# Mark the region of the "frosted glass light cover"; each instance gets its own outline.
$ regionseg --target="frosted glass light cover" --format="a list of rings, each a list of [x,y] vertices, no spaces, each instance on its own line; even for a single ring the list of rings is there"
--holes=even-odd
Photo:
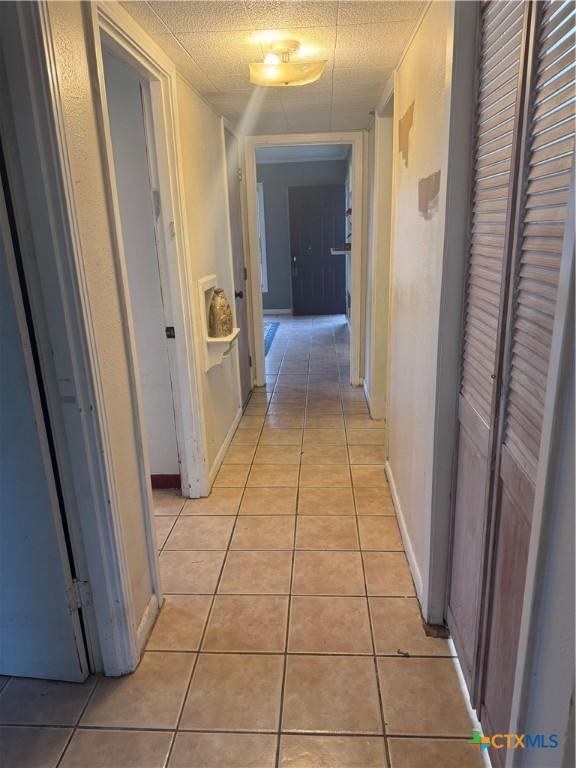
[[[325,68],[327,60],[312,62],[286,62],[276,65],[269,65],[261,63],[249,63],[250,80],[253,84],[262,86],[271,87],[301,86],[315,82],[320,78]]]

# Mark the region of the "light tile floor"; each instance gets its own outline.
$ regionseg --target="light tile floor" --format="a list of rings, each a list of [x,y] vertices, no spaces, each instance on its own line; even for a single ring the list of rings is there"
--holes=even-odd
[[[208,499],[186,501],[171,493],[156,494],[156,520],[160,565],[166,601],[137,672],[123,679],[92,679],[82,686],[29,680],[0,680],[0,765],[12,768],[265,768],[473,768],[483,765],[478,753],[467,744],[473,726],[463,699],[448,642],[425,634],[384,471],[384,424],[370,420],[363,391],[348,384],[348,328],[341,317],[284,319],[266,360],[267,384],[253,394]]]

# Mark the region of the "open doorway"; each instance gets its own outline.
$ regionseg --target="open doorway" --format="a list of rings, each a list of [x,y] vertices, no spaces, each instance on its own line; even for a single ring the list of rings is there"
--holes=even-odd
[[[104,46],[103,61],[106,95],[129,294],[136,348],[140,389],[151,484],[154,489],[181,488],[180,455],[176,426],[174,399],[174,375],[169,346],[175,330],[167,320],[167,291],[164,262],[161,213],[161,202],[156,161],[149,82],[128,62],[120,59]]]
[[[352,132],[345,134],[327,134],[254,137],[247,140],[247,187],[254,330],[255,372],[257,385],[264,385],[267,354],[280,337],[274,335],[278,327],[288,324],[304,329],[304,324],[292,322],[292,318],[332,316],[336,328],[342,325],[341,333],[349,335],[348,381],[354,385],[360,384],[361,291],[363,254],[362,229],[362,134]],[[352,218],[357,222],[352,236]]]
[[[263,312],[265,357],[271,352],[279,325],[290,317],[334,316],[335,325],[348,318],[350,302],[350,260],[349,203],[351,148],[348,144],[336,145],[263,147],[256,148],[257,204],[258,236]]]

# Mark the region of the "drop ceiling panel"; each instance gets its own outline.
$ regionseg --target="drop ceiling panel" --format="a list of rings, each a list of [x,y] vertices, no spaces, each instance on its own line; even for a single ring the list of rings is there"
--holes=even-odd
[[[369,112],[377,106],[383,89],[398,62],[426,4],[409,0],[373,2],[342,0],[335,2],[256,0],[212,0],[152,0],[148,2],[123,2],[124,7],[167,53],[181,74],[218,111],[240,130],[250,133],[276,133],[286,131],[343,130],[366,128],[370,120]],[[326,59],[329,64],[319,81],[304,87],[280,88],[256,88],[249,83],[248,63],[260,61],[275,40],[296,39],[302,46],[294,58],[306,61]]]

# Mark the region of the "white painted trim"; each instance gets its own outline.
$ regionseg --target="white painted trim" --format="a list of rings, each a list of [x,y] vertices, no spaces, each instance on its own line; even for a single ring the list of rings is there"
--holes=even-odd
[[[259,231],[260,262],[261,266],[261,293],[268,293],[268,273],[267,250],[264,197],[263,182],[257,181],[257,196],[258,204],[257,208]]]
[[[26,79],[34,112],[33,117],[38,149],[43,161],[41,181],[50,219],[54,268],[58,280],[59,296],[67,317],[66,338],[53,342],[65,344],[70,357],[73,374],[71,385],[77,399],[82,433],[79,447],[83,454],[71,456],[72,463],[82,461],[80,474],[86,477],[90,504],[80,497],[78,508],[84,539],[93,545],[86,550],[89,577],[97,624],[98,640],[103,672],[113,676],[133,671],[138,661],[132,592],[122,530],[107,415],[89,293],[87,289],[83,250],[75,195],[76,191],[70,165],[63,106],[59,88],[60,82],[49,3],[17,5],[19,35],[26,64]],[[27,199],[18,202],[28,207]]]
[[[361,351],[362,318],[364,310],[364,298],[362,292],[362,278],[365,261],[365,242],[364,211],[365,207],[364,174],[364,149],[365,137],[362,131],[299,134],[258,135],[245,137],[244,176],[246,180],[247,215],[249,250],[248,268],[251,291],[252,318],[253,322],[255,383],[262,387],[265,382],[265,362],[263,336],[263,318],[262,295],[260,288],[260,275],[256,210],[256,148],[270,146],[284,146],[326,144],[350,144],[352,148],[352,181],[351,186],[354,214],[352,245],[350,346],[350,380],[353,385],[361,384]]]
[[[263,309],[263,316],[272,315],[293,315],[293,309]]]
[[[163,241],[165,256],[164,271],[169,279],[165,299],[165,310],[171,317],[177,333],[174,342],[175,354],[171,355],[176,427],[181,466],[182,492],[184,496],[197,497],[204,493],[207,479],[205,469],[205,441],[201,409],[197,351],[195,347],[189,286],[190,282],[182,222],[181,199],[178,183],[178,147],[176,135],[174,65],[148,37],[125,10],[116,4],[102,3],[93,5],[92,17],[95,55],[97,63],[100,98],[96,107],[101,122],[109,175],[112,181],[110,193],[117,239],[121,250],[120,269],[125,272],[121,227],[118,208],[101,51],[102,46],[101,31],[112,50],[138,70],[149,81],[154,118],[154,136],[163,212]],[[129,304],[128,283],[123,279],[123,298],[131,320],[128,324],[133,361],[137,361]],[[134,384],[138,399],[140,384],[137,375]]]
[[[389,485],[391,494],[404,547],[414,582],[417,597],[422,608],[424,591],[422,579],[416,556],[414,552],[397,491],[391,466],[388,459],[385,464],[385,470]]]
[[[237,412],[235,417],[221,446],[217,454],[210,470],[209,479],[210,488],[211,487],[220,469],[229,446],[234,436],[242,416],[242,408],[240,407]]]
[[[153,594],[150,598],[149,602],[144,612],[137,630],[137,646],[140,656],[144,649],[157,618],[163,599],[159,600],[157,595]]]
[[[510,728],[522,729],[530,686],[530,663],[534,653],[540,629],[536,624],[537,601],[545,582],[545,572],[547,549],[547,535],[552,522],[547,514],[547,505],[553,494],[551,486],[555,465],[555,442],[562,425],[558,422],[562,412],[557,406],[567,359],[574,351],[567,348],[570,335],[568,324],[572,321],[569,303],[573,300],[575,265],[575,168],[573,163],[570,194],[567,207],[566,226],[561,258],[556,301],[556,311],[550,353],[538,467],[536,480],[530,539],[515,674],[514,690],[511,709]],[[506,766],[520,765],[518,757],[509,753]],[[573,679],[566,683],[573,686]]]

